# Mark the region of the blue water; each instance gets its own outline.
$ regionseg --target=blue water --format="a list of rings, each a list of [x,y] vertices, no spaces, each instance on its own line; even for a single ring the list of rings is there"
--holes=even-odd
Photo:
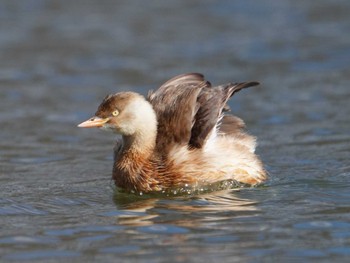
[[[259,262],[347,262],[350,255],[350,132],[349,80],[350,36],[346,33],[350,27],[350,2],[345,0],[293,1],[106,1],[28,1],[4,0],[0,5],[0,261],[67,262]],[[262,83],[260,88],[241,92],[231,100],[230,105],[234,113],[246,121],[249,132],[258,137],[258,152],[270,174],[270,179],[265,185],[255,188],[241,188],[191,195],[135,196],[116,191],[111,180],[113,135],[97,130],[86,131],[76,128],[76,124],[91,116],[105,94],[125,90],[132,90],[145,94],[173,76],[186,72],[202,72],[214,84],[239,81],[256,80]]]

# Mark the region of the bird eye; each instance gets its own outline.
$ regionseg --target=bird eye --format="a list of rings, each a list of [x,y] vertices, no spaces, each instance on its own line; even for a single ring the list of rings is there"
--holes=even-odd
[[[116,110],[112,112],[112,115],[115,116],[119,115],[119,111],[117,110]]]

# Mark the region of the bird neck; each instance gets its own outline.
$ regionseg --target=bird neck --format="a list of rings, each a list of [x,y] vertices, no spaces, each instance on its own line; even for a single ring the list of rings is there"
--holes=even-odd
[[[157,122],[156,115],[151,105],[147,102],[143,103],[141,101],[135,109],[136,113],[133,116],[138,119],[134,123],[133,132],[132,134],[123,134],[123,142],[120,150],[116,152],[113,170],[113,177],[117,186],[126,189],[131,189],[136,190],[145,189],[152,190],[145,183],[150,181],[150,173],[145,170],[153,171],[152,164],[155,157],[154,153],[155,151],[157,132]]]
[[[151,191],[152,189],[149,183],[156,183],[155,179],[152,179],[152,174],[153,170],[151,165],[154,157],[154,153],[156,137],[156,131],[153,133],[147,133],[135,134],[131,136],[123,136],[123,145],[117,156],[115,156],[115,162],[113,168],[113,178],[117,186],[125,189],[142,193],[142,191]]]
[[[123,136],[123,142],[122,155],[133,155],[131,156],[137,155],[141,157],[148,158],[154,150],[156,142],[156,126],[155,129],[148,129],[147,131],[143,131],[137,132],[133,135]]]
[[[157,129],[157,119],[156,114],[151,104],[143,98],[139,100],[136,100],[129,105],[129,110],[133,113],[134,123],[132,128],[133,132],[132,134],[123,134],[123,143],[122,154],[136,154],[147,157],[154,151],[156,143]]]

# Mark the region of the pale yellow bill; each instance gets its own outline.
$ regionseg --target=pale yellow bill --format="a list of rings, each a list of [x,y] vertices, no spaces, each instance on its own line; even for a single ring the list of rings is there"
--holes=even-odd
[[[95,116],[79,124],[78,127],[85,128],[89,128],[102,127],[105,123],[109,121],[109,118],[103,118],[97,117]]]

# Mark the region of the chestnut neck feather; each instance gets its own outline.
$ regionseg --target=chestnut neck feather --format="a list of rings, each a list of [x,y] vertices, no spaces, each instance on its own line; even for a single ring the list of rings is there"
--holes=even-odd
[[[134,134],[130,135],[123,135],[123,142],[121,150],[118,160],[119,167],[127,171],[134,171],[143,166],[143,164],[149,162],[154,152],[156,144],[157,128],[157,123],[154,115],[154,121],[153,118],[154,113],[152,109],[152,112],[145,113],[145,120],[140,121],[136,124],[138,125]]]
[[[131,153],[134,154],[138,154],[141,156],[145,156],[149,157],[149,154],[153,152],[155,145],[156,133],[150,134],[152,133],[136,133],[136,134],[128,136],[123,136],[123,145],[122,150],[123,154]]]
[[[122,188],[139,191],[149,191],[153,190],[149,184],[156,183],[155,179],[151,178],[151,174],[145,173],[150,165],[155,147],[156,133],[153,133],[139,133],[128,136],[123,136],[123,142],[121,150],[118,155],[114,166],[113,177],[116,183],[116,185]]]

